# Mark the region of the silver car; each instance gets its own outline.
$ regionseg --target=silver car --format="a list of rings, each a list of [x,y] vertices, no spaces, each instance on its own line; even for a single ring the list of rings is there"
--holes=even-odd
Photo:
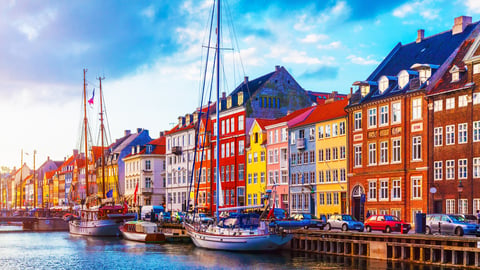
[[[458,236],[467,235],[473,235],[480,236],[480,228],[477,224],[473,224],[466,222],[464,218],[458,215],[448,214],[428,214],[426,220],[426,226],[425,230],[426,234],[438,233],[443,234],[453,234]]]
[[[356,231],[363,232],[364,230],[364,225],[363,223],[356,220],[353,216],[344,214],[335,214],[330,216],[328,220],[325,228],[328,230],[335,229],[335,228],[340,229],[343,231],[354,230],[358,230]]]

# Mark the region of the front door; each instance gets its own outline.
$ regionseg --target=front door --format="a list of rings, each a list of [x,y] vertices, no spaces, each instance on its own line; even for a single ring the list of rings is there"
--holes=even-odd
[[[435,200],[434,202],[434,206],[433,213],[442,213],[443,209],[442,211],[442,200]]]

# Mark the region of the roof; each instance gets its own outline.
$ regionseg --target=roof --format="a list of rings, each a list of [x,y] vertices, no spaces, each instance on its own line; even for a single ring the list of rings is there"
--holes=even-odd
[[[144,145],[152,145],[153,147],[153,149],[151,153],[149,154],[165,154],[166,152],[166,137],[164,136],[159,137],[159,138],[152,140],[146,144]],[[140,152],[133,154],[131,154],[131,153],[124,157],[126,158],[134,156],[142,155],[146,154],[146,147],[142,147],[142,149]]]
[[[413,84],[412,80],[403,88],[398,88],[398,80],[394,80],[382,94],[375,83],[383,76],[397,76],[400,71],[405,70],[412,70],[412,65],[419,64],[426,67],[429,66],[435,69],[442,66],[462,43],[466,39],[476,30],[480,22],[476,22],[466,26],[464,30],[460,33],[453,35],[451,29],[423,39],[419,42],[414,42],[403,45],[399,42],[365,81],[372,82],[370,92],[362,98],[359,90],[354,94],[350,100],[350,106],[394,96],[425,89],[427,83],[419,84],[421,83]],[[431,82],[435,83],[434,76],[434,72],[432,72]],[[417,76],[410,72],[410,79]]]
[[[259,89],[263,86],[266,81],[275,74],[275,71],[274,71],[257,78],[253,80],[250,80],[246,82],[247,83],[243,82],[229,95],[236,99],[238,92],[243,92],[243,101],[244,101],[242,105],[245,104],[245,101],[249,100],[252,95]],[[234,103],[232,100],[232,107],[234,107],[238,106],[238,104],[237,99]]]
[[[265,127],[267,128],[273,125],[285,122],[288,122],[302,115],[307,115],[316,108],[314,107],[316,106],[312,106],[304,108],[303,108],[290,113],[285,116],[281,117],[282,118],[275,119],[270,123]]]
[[[311,112],[309,116],[302,121],[292,126],[293,127],[298,127],[316,123],[348,115],[344,109],[348,103],[348,99],[343,99],[345,100],[340,100],[325,104],[321,104],[316,106],[313,112]]]
[[[45,172],[45,178],[47,179],[51,179],[54,175],[56,171],[57,170],[53,170],[51,171]]]
[[[472,38],[463,42],[453,60],[445,71],[442,76],[437,82],[434,87],[431,88],[427,93],[427,95],[431,95],[440,93],[459,88],[464,87],[467,82],[468,78],[466,73],[460,75],[459,80],[455,82],[452,82],[452,75],[449,71],[455,66],[460,68],[465,66],[463,59],[468,51],[472,45],[474,41]]]

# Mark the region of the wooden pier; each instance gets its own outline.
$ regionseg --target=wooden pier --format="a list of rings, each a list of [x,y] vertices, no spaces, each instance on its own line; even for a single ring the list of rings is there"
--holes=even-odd
[[[294,233],[294,236],[290,243],[290,249],[297,251],[325,254],[357,257],[384,260],[390,263],[399,263],[403,262],[424,264],[434,266],[446,266],[468,268],[480,268],[480,237],[463,237],[436,235],[412,234],[397,234],[345,232],[317,231],[300,230]]]

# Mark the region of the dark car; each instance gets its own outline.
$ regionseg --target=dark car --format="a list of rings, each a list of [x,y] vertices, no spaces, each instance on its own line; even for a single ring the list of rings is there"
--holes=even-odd
[[[300,214],[295,214],[291,217],[295,220],[304,221],[306,221],[305,228],[317,228],[322,229],[324,228],[326,223],[325,222],[324,220],[320,219],[313,215],[305,213],[298,213]]]
[[[410,224],[402,221],[398,217],[390,215],[372,215],[366,220],[364,224],[367,232],[371,232],[373,230],[378,230],[382,231],[386,233],[395,232],[402,232],[402,228],[404,233],[408,233],[411,228]]]
[[[341,214],[333,214],[335,215],[331,215],[327,221],[326,227],[327,231],[333,228],[340,229],[343,231],[354,230],[360,231],[358,232],[363,232],[364,228],[364,227],[363,223],[356,220],[353,216],[344,214],[340,215]]]

